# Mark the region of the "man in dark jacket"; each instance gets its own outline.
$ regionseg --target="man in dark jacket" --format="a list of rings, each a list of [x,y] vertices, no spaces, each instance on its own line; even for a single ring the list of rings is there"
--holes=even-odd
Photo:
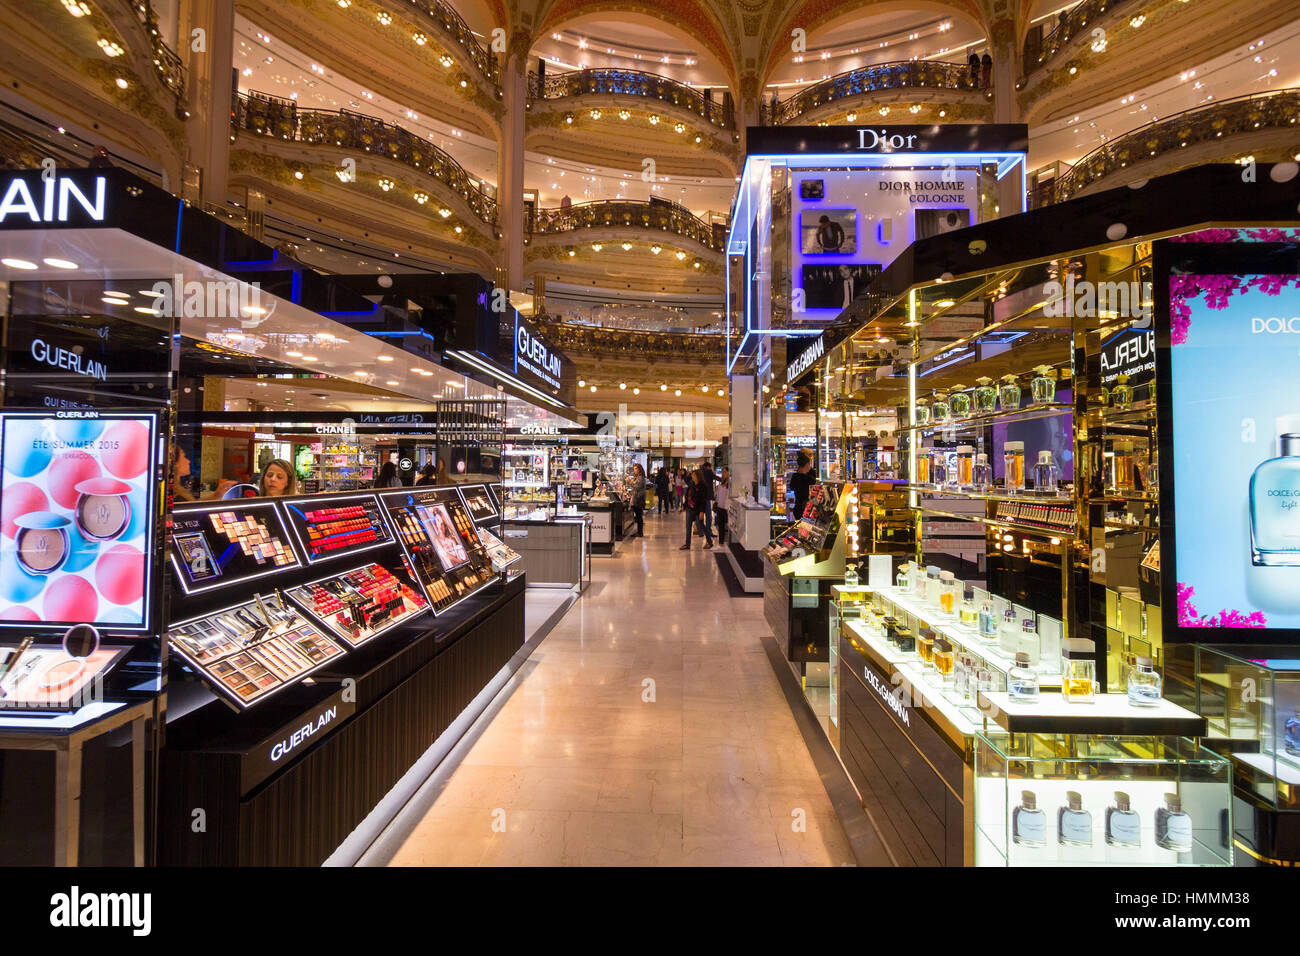
[[[798,521],[802,517],[804,509],[807,505],[811,486],[816,483],[816,479],[812,472],[812,460],[806,451],[799,451],[796,460],[797,469],[788,477],[788,487],[795,495],[793,520]]]
[[[713,526],[713,502],[715,485],[718,480],[710,462],[704,461],[700,467],[701,485],[703,490],[702,505],[702,519],[706,528],[711,531]]]
[[[655,476],[655,490],[659,514],[667,513],[671,494],[670,487],[671,481],[666,469],[661,466]]]

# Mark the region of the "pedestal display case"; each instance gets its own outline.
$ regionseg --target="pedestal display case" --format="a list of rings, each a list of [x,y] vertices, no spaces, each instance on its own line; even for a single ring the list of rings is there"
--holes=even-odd
[[[514,562],[487,547],[498,511],[484,485],[176,505],[168,550],[174,578],[168,640],[174,653],[160,804],[160,861],[180,865],[319,865],[523,644],[523,577],[505,570]],[[209,828],[197,832],[186,823],[193,806],[205,807]]]

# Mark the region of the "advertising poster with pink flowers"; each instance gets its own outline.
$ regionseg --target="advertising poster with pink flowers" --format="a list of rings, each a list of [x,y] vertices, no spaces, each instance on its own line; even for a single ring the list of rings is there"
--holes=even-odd
[[[1169,357],[1174,492],[1175,580],[1178,626],[1253,629],[1300,629],[1300,274],[1180,274],[1176,269],[1169,277],[1171,335]],[[1236,241],[1236,230],[1212,230],[1230,234],[1217,241]]]
[[[60,626],[86,622],[111,631],[141,631],[147,629],[150,609],[149,572],[157,454],[157,419],[150,414],[78,413],[87,417],[57,417],[41,414],[1,413],[0,494],[0,627]]]

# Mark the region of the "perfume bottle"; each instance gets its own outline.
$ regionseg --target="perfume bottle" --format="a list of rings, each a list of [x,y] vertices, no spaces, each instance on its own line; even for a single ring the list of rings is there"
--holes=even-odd
[[[1119,374],[1115,385],[1111,388],[1109,394],[1112,407],[1118,410],[1127,409],[1133,402],[1134,388],[1128,384],[1128,374]]]
[[[893,643],[901,653],[913,653],[916,649],[916,638],[911,629],[900,625],[895,625],[889,632]]]
[[[952,418],[964,418],[969,416],[971,409],[971,395],[964,390],[964,386],[956,385],[949,390],[948,399]]]
[[[973,484],[974,454],[973,446],[962,445],[957,448],[956,486],[960,489],[967,490],[971,488]]]
[[[993,472],[986,453],[980,453],[975,456],[975,460],[972,470],[971,490],[978,492],[988,492],[993,486]]]
[[[935,449],[931,451],[931,465],[930,469],[932,485],[936,488],[941,488],[948,483],[948,474],[946,454],[943,450]]]
[[[963,597],[959,612],[959,621],[962,626],[968,628],[975,628],[978,618],[978,611],[974,603],[974,591],[972,586],[966,586],[963,591]]]
[[[910,562],[902,562],[896,575],[896,589],[906,592],[909,588],[910,582],[910,572],[912,566]]]
[[[1068,703],[1093,703],[1096,695],[1095,664],[1093,657],[1096,645],[1091,640],[1077,638],[1062,641],[1062,697]]]
[[[1251,477],[1249,489],[1252,559],[1255,566],[1300,566],[1300,427],[1285,432],[1279,435],[1280,456],[1266,461],[1258,466]],[[1300,417],[1288,416],[1287,425],[1300,425]]]
[[[1132,440],[1117,440],[1113,445],[1110,460],[1109,478],[1112,489],[1119,491],[1130,490],[1134,489],[1134,446]]]
[[[1057,492],[1060,475],[1060,467],[1054,462],[1051,450],[1040,450],[1035,468],[1035,492],[1039,494],[1055,496]]]
[[[927,566],[926,575],[924,599],[927,606],[934,609],[938,609],[940,605],[940,569],[936,566]]]
[[[934,664],[934,634],[926,629],[921,629],[916,636],[916,649],[926,670]]]
[[[1023,619],[1021,623],[1019,646],[1017,658],[1023,653],[1026,657],[1030,666],[1038,666],[1041,658],[1041,643],[1035,621],[1031,619]]]
[[[1002,377],[998,392],[999,400],[1002,411],[1013,411],[1019,409],[1021,400],[1021,391],[1017,377],[1013,374],[1009,374]]]
[[[915,483],[924,486],[928,486],[931,481],[931,457],[929,451],[925,449],[919,449],[916,459],[916,470]]]
[[[991,600],[985,599],[978,610],[977,625],[977,631],[980,639],[988,643],[994,642],[998,635],[998,624]]]
[[[1018,652],[1015,657],[1016,663],[1008,672],[1008,695],[1011,700],[1022,703],[1037,703],[1039,699],[1039,683],[1036,675],[1030,668],[1028,655],[1023,652]]]
[[[1014,656],[1019,650],[1020,623],[1014,610],[1009,608],[1004,611],[1002,621],[999,627],[998,636],[999,649],[1009,656]]]
[[[856,563],[852,561],[846,561],[844,581],[846,587],[856,587],[859,583],[857,567]]]
[[[974,697],[975,689],[975,665],[973,656],[965,652],[956,654],[955,663],[955,690],[960,696],[963,701],[969,701]]]
[[[1045,846],[1045,813],[1036,807],[1036,796],[1033,791],[1022,791],[1022,803],[1012,810],[1012,839],[1017,845],[1033,847]]]
[[[1046,365],[1041,365],[1035,368],[1035,376],[1031,381],[1031,398],[1033,404],[1043,404],[1052,402],[1055,396],[1056,386],[1056,370]]]
[[[1158,705],[1161,699],[1162,685],[1161,675],[1154,671],[1151,657],[1139,656],[1127,677],[1127,690],[1129,703],[1134,706],[1145,707],[1153,707]]]
[[[1008,441],[1003,444],[1004,468],[1004,488],[1009,493],[1013,493],[1023,490],[1025,473],[1024,464],[1024,446],[1022,441]]]
[[[939,589],[939,598],[938,607],[943,614],[950,617],[954,616],[957,609],[960,584],[956,581],[953,573],[947,570],[940,572]]]
[[[1154,823],[1156,844],[1162,848],[1178,852],[1192,852],[1193,836],[1191,818],[1182,808],[1180,799],[1177,794],[1164,794],[1164,806],[1157,808]]]
[[[1284,738],[1283,745],[1285,753],[1294,756],[1300,756],[1300,712],[1296,712],[1284,724]]]
[[[941,676],[945,687],[952,685],[954,680],[954,652],[951,644],[942,638],[937,638],[934,643],[933,660],[936,669]]]
[[[1105,814],[1105,840],[1108,845],[1120,847],[1138,847],[1141,843],[1141,828],[1139,815],[1131,809],[1129,794],[1117,790],[1114,794],[1114,804],[1108,807]]]
[[[931,417],[933,422],[938,423],[949,421],[950,416],[950,406],[946,396],[936,393],[931,402]]]
[[[914,408],[915,425],[924,425],[929,423],[931,410],[927,399],[917,399]]]
[[[1058,810],[1058,843],[1063,846],[1092,846],[1092,816],[1090,812],[1083,809],[1081,795],[1074,791],[1066,791],[1067,803]]]
[[[974,392],[974,406],[977,414],[987,414],[992,413],[996,410],[997,391],[992,384],[992,379],[988,377],[979,377],[977,381],[977,386]]]

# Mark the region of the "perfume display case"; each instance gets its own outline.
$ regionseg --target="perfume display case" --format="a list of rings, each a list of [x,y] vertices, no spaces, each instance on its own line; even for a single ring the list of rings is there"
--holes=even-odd
[[[807,508],[797,521],[778,532],[764,552],[764,615],[788,661],[798,665],[828,662],[827,625],[832,584],[843,583],[848,532],[845,525],[851,498],[841,494],[841,485],[824,482],[811,486]]]
[[[519,556],[503,544],[497,504],[485,485],[177,504],[168,549],[172,588],[167,636],[172,655],[166,749],[163,754],[159,814],[159,861],[175,865],[319,865],[523,644],[523,575],[516,571]],[[207,809],[209,828],[197,834],[186,823],[192,806]]]

